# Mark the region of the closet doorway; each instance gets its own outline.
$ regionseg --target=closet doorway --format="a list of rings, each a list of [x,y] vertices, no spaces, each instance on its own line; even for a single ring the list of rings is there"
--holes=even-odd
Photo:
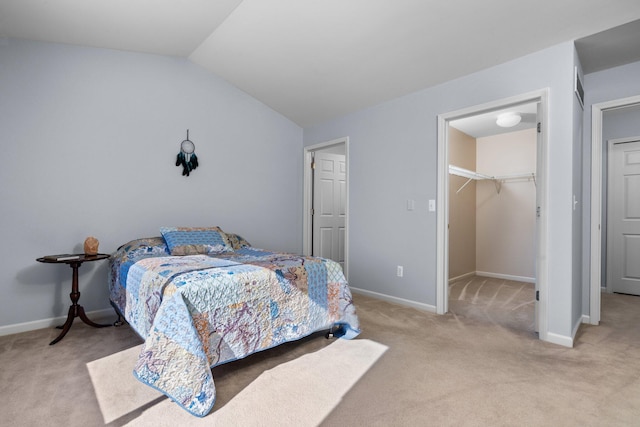
[[[449,310],[457,315],[496,322],[509,329],[522,332],[535,332],[535,267],[536,207],[537,103],[530,103],[492,112],[450,121],[448,130],[449,174]]]
[[[304,148],[304,191],[303,242],[304,254],[323,257],[334,260],[340,264],[348,280],[348,138],[342,138]]]
[[[497,318],[525,331],[537,332],[540,339],[546,340],[546,285],[545,281],[546,261],[544,256],[546,239],[544,168],[546,148],[545,126],[547,90],[537,92],[439,116],[438,140],[439,146],[438,227],[437,312],[444,313],[467,302],[470,310],[488,315],[493,320]],[[499,117],[513,120],[509,127],[497,127],[496,122]]]

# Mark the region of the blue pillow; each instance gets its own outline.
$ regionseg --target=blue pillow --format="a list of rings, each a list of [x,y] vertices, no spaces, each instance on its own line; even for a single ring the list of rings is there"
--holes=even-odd
[[[171,255],[187,255],[206,254],[218,252],[225,252],[233,250],[228,238],[224,232],[218,227],[161,227],[160,231],[166,243]]]

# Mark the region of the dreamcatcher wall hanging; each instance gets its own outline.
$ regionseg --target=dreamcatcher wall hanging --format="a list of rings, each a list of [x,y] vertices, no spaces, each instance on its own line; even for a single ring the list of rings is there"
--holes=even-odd
[[[180,151],[177,156],[176,162],[176,166],[182,166],[183,169],[182,174],[184,176],[189,176],[191,171],[195,170],[198,166],[198,161],[197,157],[195,153],[195,145],[189,138],[189,130],[187,130],[187,138],[181,142]]]

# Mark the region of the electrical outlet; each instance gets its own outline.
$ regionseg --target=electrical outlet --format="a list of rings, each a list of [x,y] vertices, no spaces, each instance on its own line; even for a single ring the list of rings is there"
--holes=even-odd
[[[397,266],[397,277],[403,277],[403,266]]]

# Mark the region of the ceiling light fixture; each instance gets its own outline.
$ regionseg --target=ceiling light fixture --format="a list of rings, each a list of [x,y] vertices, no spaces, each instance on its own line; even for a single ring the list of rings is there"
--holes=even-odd
[[[497,125],[501,127],[512,127],[520,123],[521,119],[520,114],[512,112],[509,112],[498,115],[496,122]]]

